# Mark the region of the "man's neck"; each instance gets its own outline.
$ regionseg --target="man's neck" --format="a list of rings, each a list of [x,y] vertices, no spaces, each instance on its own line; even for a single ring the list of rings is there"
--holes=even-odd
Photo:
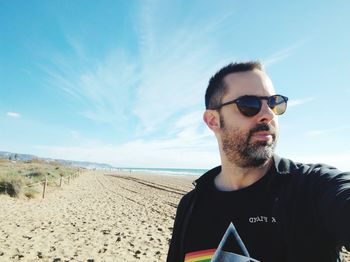
[[[272,159],[268,160],[263,166],[251,168],[242,168],[235,165],[229,162],[225,163],[222,163],[222,168],[220,173],[215,179],[215,187],[221,191],[231,191],[241,189],[249,186],[253,184],[267,174],[267,173],[270,168],[273,161]]]

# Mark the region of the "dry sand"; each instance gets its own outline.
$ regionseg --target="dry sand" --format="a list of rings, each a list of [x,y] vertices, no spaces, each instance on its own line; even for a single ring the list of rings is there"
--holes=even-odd
[[[113,175],[95,171],[88,171],[61,189],[50,190],[44,200],[30,200],[16,199],[0,196],[1,209],[0,214],[0,261],[144,261],[165,261],[169,240],[171,235],[176,206],[181,196],[192,188],[191,182],[193,178],[137,174],[123,174]]]
[[[100,171],[88,171],[61,189],[50,189],[44,200],[38,199],[34,200],[14,199],[0,195],[0,261],[125,261],[165,261],[169,240],[171,235],[176,206],[181,196],[192,188],[193,177],[183,177],[120,173],[111,175]]]

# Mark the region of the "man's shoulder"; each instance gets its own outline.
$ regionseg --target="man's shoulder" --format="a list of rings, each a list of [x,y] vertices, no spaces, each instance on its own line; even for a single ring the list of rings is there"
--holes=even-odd
[[[320,163],[305,163],[295,162],[289,159],[274,156],[276,170],[278,174],[285,174],[289,175],[293,177],[298,177],[302,179],[302,180],[307,179],[315,180],[313,179],[330,180],[340,178],[350,179],[350,172],[343,172],[336,168],[332,166],[326,164]]]
[[[185,194],[185,196],[184,194],[180,200],[179,206],[180,205],[187,205],[185,204],[189,202],[195,197],[196,191],[195,193],[196,189],[195,187],[194,189],[193,189]]]
[[[341,171],[334,167],[323,163],[306,163],[296,162],[292,160],[274,155],[274,161],[276,169],[277,172],[281,174],[305,174],[318,173],[322,174],[329,173],[337,173],[341,172]]]

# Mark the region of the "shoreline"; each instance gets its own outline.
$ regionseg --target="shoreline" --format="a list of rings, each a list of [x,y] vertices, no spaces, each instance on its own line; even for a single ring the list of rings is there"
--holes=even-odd
[[[175,169],[168,168],[170,169],[164,168],[120,168],[122,169],[110,170],[103,170],[106,172],[123,173],[128,174],[126,173],[149,175],[153,175],[151,174],[164,176],[164,175],[168,176],[172,176],[187,177],[187,176],[194,177],[198,177],[204,174],[208,170],[204,169]]]

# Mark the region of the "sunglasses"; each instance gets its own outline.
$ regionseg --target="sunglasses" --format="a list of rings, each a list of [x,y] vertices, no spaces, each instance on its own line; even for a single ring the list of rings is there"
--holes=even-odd
[[[246,95],[238,98],[234,100],[226,102],[218,106],[209,109],[217,110],[224,106],[232,104],[236,104],[239,110],[244,116],[251,117],[256,115],[260,112],[262,105],[262,100],[266,100],[269,107],[276,115],[281,115],[286,111],[288,98],[284,96],[280,95],[266,96],[254,96]]]

